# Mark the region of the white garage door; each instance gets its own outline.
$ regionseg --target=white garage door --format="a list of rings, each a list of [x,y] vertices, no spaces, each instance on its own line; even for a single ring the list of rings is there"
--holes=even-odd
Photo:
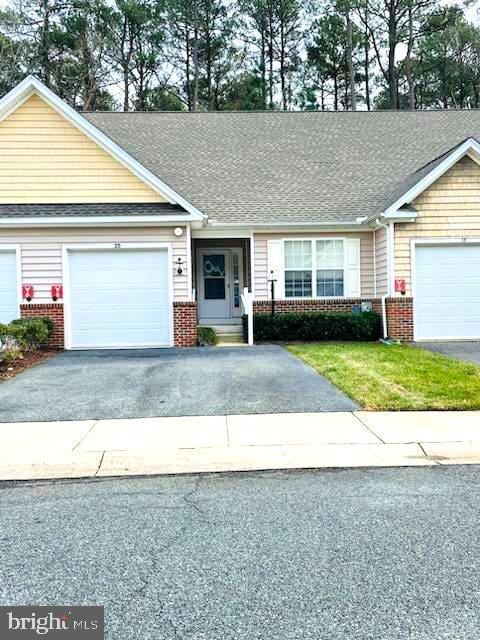
[[[415,253],[416,266],[415,271],[416,282],[414,295],[415,315],[415,339],[467,339],[480,338],[480,245],[466,244],[458,245],[416,246]]]
[[[115,250],[69,250],[70,296],[70,333],[69,348],[89,348],[171,346],[171,304],[169,298],[169,269],[167,249],[119,249]]]
[[[7,323],[19,316],[18,299],[17,260],[15,250],[2,250],[0,247],[0,323]]]

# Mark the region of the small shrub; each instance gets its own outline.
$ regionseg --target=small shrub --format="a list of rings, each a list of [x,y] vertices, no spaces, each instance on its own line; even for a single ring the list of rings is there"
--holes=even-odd
[[[294,312],[290,313],[277,313],[273,315],[266,313],[254,314],[254,339],[261,342],[276,341],[280,342],[292,341],[375,341],[381,336],[381,319],[378,314],[371,312],[363,312],[358,314],[342,312]],[[244,334],[247,330],[247,317],[243,316],[243,322]]]
[[[0,365],[8,365],[13,361],[21,357],[22,355],[21,351],[16,341],[13,337],[9,336],[2,336],[0,339]]]
[[[52,337],[55,329],[55,325],[53,319],[47,316],[46,316],[41,318],[42,321],[46,324],[48,332],[49,337],[49,341]]]
[[[217,344],[218,340],[217,336],[214,330],[210,327],[198,327],[198,342],[199,346],[213,346]]]
[[[0,325],[0,340],[7,338],[13,338],[16,342],[19,348],[25,350],[35,350],[47,345],[52,335],[54,325],[50,318],[21,318],[12,321],[9,325]]]

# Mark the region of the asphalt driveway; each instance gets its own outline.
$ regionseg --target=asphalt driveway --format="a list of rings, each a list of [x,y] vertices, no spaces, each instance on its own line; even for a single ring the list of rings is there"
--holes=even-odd
[[[44,421],[173,416],[293,412],[349,411],[358,408],[353,402],[308,366],[279,346],[269,345],[246,348],[207,348],[156,350],[90,351],[64,352],[0,385],[0,422]]]
[[[480,365],[480,341],[452,341],[450,342],[422,342],[417,344],[417,346],[428,350],[461,360],[474,363]]]

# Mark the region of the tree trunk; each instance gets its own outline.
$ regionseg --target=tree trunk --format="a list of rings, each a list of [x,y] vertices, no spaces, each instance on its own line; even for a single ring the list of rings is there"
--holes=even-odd
[[[272,9],[270,6],[269,11],[269,33],[268,35],[269,39],[268,46],[269,68],[269,109],[274,110],[273,87],[273,70],[274,48],[274,42]]]
[[[281,85],[282,105],[282,110],[287,110],[287,92],[286,83],[285,48],[286,47],[285,40],[285,29],[284,16],[281,16],[280,23],[280,81]]]
[[[185,67],[186,91],[187,99],[187,105],[188,111],[192,111],[193,106],[192,102],[191,71],[190,65],[191,57],[190,36],[190,32],[187,26],[185,29],[185,48],[186,52]]]
[[[50,62],[49,47],[50,13],[50,9],[48,4],[48,0],[42,0],[43,18],[41,32],[41,43],[40,45],[41,51],[40,55],[42,64],[45,84],[47,87],[51,87],[51,77]]]
[[[369,73],[370,69],[369,48],[370,43],[369,40],[368,30],[367,26],[365,26],[364,39],[364,64],[365,86],[365,99],[367,110],[369,111],[371,110],[370,89],[370,82]],[[368,24],[368,11],[366,8],[365,15],[365,25]]]
[[[123,107],[123,111],[127,112],[129,108],[129,54],[126,53],[125,49],[127,41],[128,31],[128,21],[127,16],[124,16],[122,28],[122,33],[120,47],[121,45],[121,64],[123,80],[124,96]]]
[[[198,28],[197,24],[196,9],[195,11],[194,37],[193,50],[193,72],[194,76],[193,81],[193,87],[192,110],[197,112],[198,106],[199,79],[198,47]]]
[[[410,4],[408,12],[408,23],[409,35],[406,59],[405,62],[405,69],[408,87],[408,104],[410,110],[415,110],[415,86],[413,77],[411,60],[414,42],[413,29],[413,12],[411,4]]]
[[[346,52],[348,72],[350,93],[350,102],[352,111],[356,111],[356,93],[355,74],[353,60],[353,42],[352,25],[350,12],[347,8],[346,13]]]
[[[398,79],[395,61],[395,50],[397,43],[396,19],[395,10],[392,2],[389,6],[388,33],[388,80],[389,102],[390,109],[398,109]]]
[[[207,7],[204,18],[205,18],[204,24],[205,30],[204,34],[205,46],[206,77],[207,85],[207,100],[208,110],[214,110],[214,105],[212,99],[212,57],[211,34],[211,20],[207,5]]]
[[[267,91],[266,68],[266,40],[265,25],[262,19],[261,32],[261,71],[261,82],[262,108],[265,110],[267,107]]]

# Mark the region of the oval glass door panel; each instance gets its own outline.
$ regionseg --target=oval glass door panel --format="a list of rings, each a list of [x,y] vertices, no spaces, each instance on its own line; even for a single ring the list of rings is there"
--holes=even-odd
[[[205,300],[224,300],[226,296],[225,269],[225,254],[211,254],[203,256],[204,295]]]

